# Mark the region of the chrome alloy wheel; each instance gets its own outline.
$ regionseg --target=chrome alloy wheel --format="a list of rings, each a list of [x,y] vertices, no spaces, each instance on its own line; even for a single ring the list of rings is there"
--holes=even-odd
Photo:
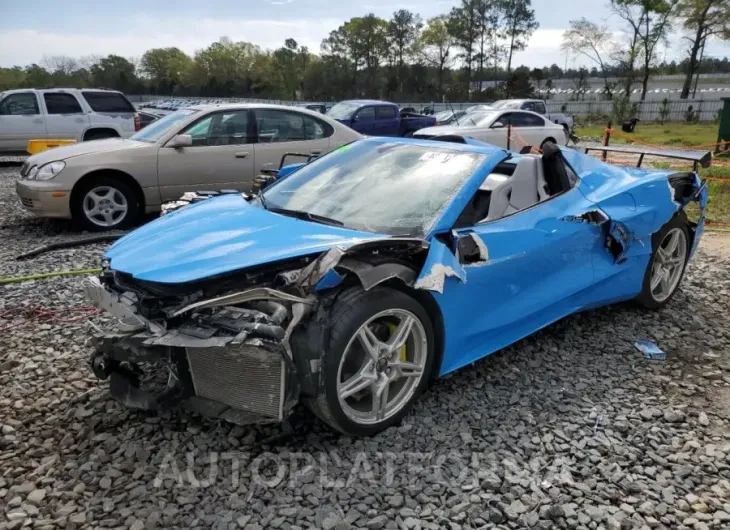
[[[654,257],[650,282],[650,292],[656,302],[662,302],[668,299],[675,291],[680,281],[687,258],[688,244],[685,232],[679,228],[673,228],[666,235],[657,249]]]
[[[423,324],[413,313],[403,309],[393,309],[380,312],[367,320],[350,339],[340,361],[337,376],[337,394],[340,406],[348,418],[356,423],[369,425],[381,422],[395,415],[407,405],[418,388],[426,368],[428,348],[427,337]]]
[[[115,226],[121,222],[127,214],[129,207],[126,197],[118,190],[110,186],[98,186],[88,191],[83,200],[83,212],[87,219],[94,224],[100,227],[109,228]]]

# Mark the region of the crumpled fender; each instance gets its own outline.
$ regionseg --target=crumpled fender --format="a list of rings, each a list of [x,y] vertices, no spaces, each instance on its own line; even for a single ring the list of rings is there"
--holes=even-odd
[[[447,277],[454,277],[462,282],[466,282],[466,272],[453,252],[444,244],[435,238],[432,242],[423,267],[414,285],[415,288],[429,290],[443,293],[444,285]]]

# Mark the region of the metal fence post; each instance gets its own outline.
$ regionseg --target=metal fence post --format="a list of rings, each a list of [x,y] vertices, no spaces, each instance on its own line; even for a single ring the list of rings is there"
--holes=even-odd
[[[608,147],[610,142],[610,131],[612,127],[612,123],[610,120],[608,123],[607,129],[604,133],[604,137],[603,144],[604,146]],[[607,151],[603,151],[602,154],[602,158],[601,158],[603,162],[606,162],[607,158]]]

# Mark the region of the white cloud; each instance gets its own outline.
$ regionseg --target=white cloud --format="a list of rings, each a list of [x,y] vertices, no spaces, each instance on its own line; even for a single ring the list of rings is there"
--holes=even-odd
[[[319,52],[321,40],[342,21],[325,19],[313,20],[282,20],[218,19],[206,18],[198,19],[138,17],[111,33],[101,35],[83,32],[56,32],[28,29],[0,30],[0,66],[24,65],[40,62],[44,56],[65,55],[75,57],[94,55],[106,55],[112,53],[127,57],[139,57],[150,48],[175,46],[192,55],[196,51],[203,48],[225,36],[235,41],[247,41],[268,49],[274,49],[283,45],[285,39],[293,38],[301,45],[307,46],[311,51]],[[78,27],[95,28],[93,20]]]
[[[307,46],[312,52],[319,53],[321,41],[344,21],[338,18],[247,19],[243,18],[224,19],[207,17],[201,18],[166,16],[134,15],[122,25],[107,30],[108,21],[81,17],[72,31],[47,31],[31,29],[0,29],[0,66],[24,65],[41,62],[44,56],[65,55],[78,58],[83,56],[115,54],[130,58],[139,58],[149,48],[177,46],[187,53],[192,54],[225,36],[235,41],[248,41],[266,49],[280,48],[287,38],[293,38],[301,45]],[[514,66],[542,67],[556,63],[561,67],[565,67],[566,55],[560,49],[564,29],[539,29],[531,36],[527,49],[516,53],[513,59]],[[686,43],[679,33],[673,35],[666,55],[662,52],[661,57],[670,60],[685,57]],[[728,45],[712,42],[705,53],[709,56],[727,56]],[[588,59],[571,55],[568,59],[568,67],[594,66]],[[269,0],[269,3],[290,3],[296,0]],[[392,4],[386,9],[394,9]]]

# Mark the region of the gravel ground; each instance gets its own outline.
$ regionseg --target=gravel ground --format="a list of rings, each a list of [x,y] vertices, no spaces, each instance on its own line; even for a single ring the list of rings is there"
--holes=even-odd
[[[624,305],[572,316],[521,342],[435,383],[402,424],[367,440],[334,435],[301,410],[283,425],[247,429],[177,411],[154,415],[132,412],[117,405],[86,368],[88,321],[60,322],[85,315],[61,309],[86,305],[80,291],[80,278],[62,278],[0,286],[0,375],[0,530],[15,528],[270,528],[379,529],[458,528],[705,529],[730,527],[730,336],[726,323],[730,305],[729,239],[710,233],[684,279],[684,288],[664,311],[648,312]],[[53,252],[25,262],[14,262],[13,256],[34,246],[70,236],[67,224],[35,220],[20,209],[12,187],[18,168],[0,168],[0,276],[96,266],[103,245]],[[667,361],[646,361],[632,346],[636,339],[655,339],[668,354]],[[35,306],[57,311],[31,325],[23,325],[23,316],[8,311]]]

